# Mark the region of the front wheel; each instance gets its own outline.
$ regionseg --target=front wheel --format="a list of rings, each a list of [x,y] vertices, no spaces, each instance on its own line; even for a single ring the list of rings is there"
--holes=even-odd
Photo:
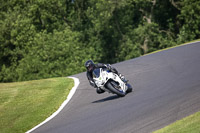
[[[121,90],[117,88],[117,86],[113,85],[117,83],[112,82],[114,83],[110,83],[113,81],[109,82],[107,82],[106,86],[111,92],[116,94],[121,97],[123,97],[127,94]]]
[[[133,90],[131,85],[127,83],[127,86],[128,88],[126,92],[129,93],[133,91],[131,90]]]

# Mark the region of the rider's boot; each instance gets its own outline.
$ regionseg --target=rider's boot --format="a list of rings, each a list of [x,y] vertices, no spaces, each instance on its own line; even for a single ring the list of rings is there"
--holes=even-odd
[[[100,88],[97,87],[96,90],[97,93],[100,94],[106,92]]]

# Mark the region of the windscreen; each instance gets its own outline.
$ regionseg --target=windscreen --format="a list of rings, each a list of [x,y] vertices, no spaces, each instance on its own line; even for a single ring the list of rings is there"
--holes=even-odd
[[[96,69],[95,69],[92,74],[93,74],[93,78],[98,78],[100,75],[100,68]]]

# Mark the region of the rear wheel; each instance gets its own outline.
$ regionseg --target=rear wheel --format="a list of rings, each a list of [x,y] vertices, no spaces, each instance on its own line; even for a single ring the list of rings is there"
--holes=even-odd
[[[118,96],[123,97],[127,94],[124,92],[119,88],[118,87],[120,86],[116,85],[116,83],[112,81],[111,82],[107,82],[106,87],[113,93],[117,94]],[[111,83],[112,82],[112,83]]]

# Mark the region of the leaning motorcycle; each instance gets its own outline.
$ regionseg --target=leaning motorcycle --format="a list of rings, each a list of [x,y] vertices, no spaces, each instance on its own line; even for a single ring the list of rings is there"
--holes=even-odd
[[[94,70],[92,74],[93,74],[93,78],[95,83],[97,86],[98,87],[105,91],[109,92],[110,93],[116,94],[121,97],[124,97],[127,93],[132,92],[132,88],[130,84],[126,83],[124,83],[118,75],[106,69],[100,68],[98,68]]]

